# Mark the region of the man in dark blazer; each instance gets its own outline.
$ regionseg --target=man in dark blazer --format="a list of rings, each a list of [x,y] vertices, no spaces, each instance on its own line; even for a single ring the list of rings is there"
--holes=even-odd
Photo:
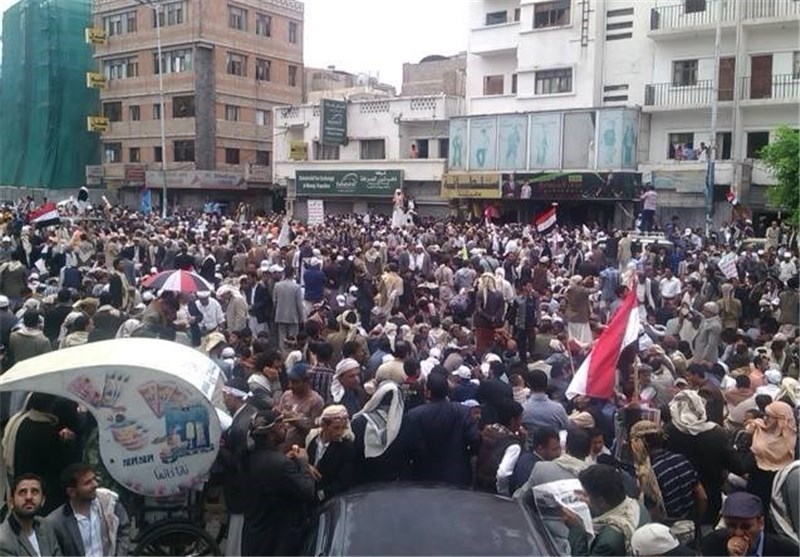
[[[285,270],[285,278],[275,284],[273,291],[273,298],[275,309],[275,319],[277,327],[279,347],[282,351],[286,351],[286,337],[290,335],[297,335],[300,325],[305,319],[305,309],[303,303],[303,295],[301,287],[293,279],[293,270],[288,266]]]
[[[307,449],[309,458],[310,470],[316,481],[316,493],[319,501],[325,501],[347,490],[352,484],[355,455],[355,449],[353,441],[353,435],[349,427],[349,417],[347,409],[342,405],[330,405],[324,409],[320,418],[321,427],[311,431]]]
[[[49,514],[46,520],[54,530],[64,556],[85,556],[89,555],[120,556],[128,555],[130,540],[128,516],[116,493],[107,489],[99,488],[94,470],[90,465],[79,463],[68,466],[61,477],[69,501]],[[100,537],[96,536],[95,524],[99,527]]]
[[[62,555],[57,538],[50,524],[35,515],[40,512],[45,501],[42,479],[34,474],[21,474],[11,484],[8,499],[10,513],[6,519],[0,526],[0,555],[17,556],[36,556],[40,555],[55,556]],[[36,542],[36,548],[31,542],[32,534]]]
[[[797,543],[781,535],[767,533],[764,529],[764,521],[762,500],[757,496],[746,492],[736,492],[727,497],[723,503],[721,512],[726,528],[713,531],[702,540],[702,555],[724,555],[735,556],[756,555],[764,557],[796,555],[800,554],[800,548]]]

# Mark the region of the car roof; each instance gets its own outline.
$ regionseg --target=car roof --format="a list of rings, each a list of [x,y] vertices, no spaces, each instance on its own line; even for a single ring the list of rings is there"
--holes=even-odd
[[[511,499],[490,494],[439,486],[422,486],[397,484],[379,489],[370,489],[350,493],[340,498],[339,528],[343,528],[341,552],[345,555],[545,555],[552,553],[551,545],[542,525],[538,532],[520,503]]]

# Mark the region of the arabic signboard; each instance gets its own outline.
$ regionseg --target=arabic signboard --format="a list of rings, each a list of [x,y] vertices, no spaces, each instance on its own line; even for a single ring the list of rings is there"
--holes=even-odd
[[[247,185],[244,175],[240,172],[202,171],[166,171],[167,189],[213,189],[236,190],[246,189]],[[146,171],[146,187],[151,188],[163,188],[164,182],[164,173],[160,171]]]
[[[105,88],[107,84],[106,78],[104,74],[95,72],[86,72],[86,88]]]
[[[134,165],[126,165],[124,169],[124,184],[127,186],[143,186],[145,183],[145,166],[133,164]]]
[[[308,217],[307,222],[309,226],[323,225],[324,221],[324,200],[313,200],[309,199],[307,202]]]
[[[601,172],[542,172],[540,173],[518,173],[502,175],[502,198],[507,199],[527,199],[540,201],[575,200],[634,200],[637,196],[637,190],[641,185],[641,174],[630,172],[605,173]]]
[[[322,99],[320,106],[320,140],[322,144],[337,145],[345,145],[347,142],[347,102],[327,99]]]
[[[441,193],[442,197],[451,198],[499,199],[501,197],[500,192],[500,174],[494,173],[483,174],[475,173],[463,173],[457,174],[451,173],[444,176],[442,184],[442,189]]]
[[[102,185],[104,174],[103,165],[87,165],[85,168],[85,175],[86,185],[91,186],[98,186]]]
[[[391,198],[395,190],[403,186],[403,170],[358,170],[350,171],[332,170],[330,171],[296,171],[296,194],[301,195],[318,196],[322,195],[357,196],[379,196]]]

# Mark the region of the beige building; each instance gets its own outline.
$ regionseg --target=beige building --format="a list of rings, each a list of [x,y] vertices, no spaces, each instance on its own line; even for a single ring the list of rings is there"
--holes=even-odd
[[[258,207],[270,207],[273,189],[271,185],[273,142],[272,110],[275,106],[299,103],[303,97],[303,3],[292,0],[166,0],[156,3],[157,8],[131,0],[94,0],[94,25],[105,30],[108,37],[106,44],[94,47],[98,71],[106,75],[107,85],[101,92],[102,113],[110,120],[109,130],[102,134],[102,179],[107,187],[121,191],[121,197],[130,202],[144,184],[153,190],[154,205],[158,205],[163,184],[160,116],[164,117],[166,141],[166,176],[169,204],[197,204],[207,200],[230,202],[245,198]],[[156,12],[159,16],[162,50],[160,65],[157,53]],[[159,71],[163,72],[164,114],[160,114]]]
[[[305,72],[306,97],[305,101],[310,104],[317,103],[324,98],[338,100],[365,100],[390,97],[396,96],[396,90],[394,86],[380,82],[377,78],[364,73],[356,74],[336,69],[333,65],[326,68],[312,68],[306,67]]]
[[[417,63],[403,63],[403,79],[401,95],[406,96],[431,95],[442,94],[464,98],[466,90],[466,51],[449,57],[437,55],[427,56]]]

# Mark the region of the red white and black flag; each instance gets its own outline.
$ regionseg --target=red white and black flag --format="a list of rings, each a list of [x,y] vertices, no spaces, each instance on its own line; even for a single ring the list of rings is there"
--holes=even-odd
[[[56,204],[48,201],[38,208],[33,210],[29,213],[29,223],[40,227],[44,227],[61,223],[60,222],[60,216]]]
[[[555,206],[549,208],[534,219],[535,226],[539,234],[549,234],[555,226],[557,221],[556,210]]]

